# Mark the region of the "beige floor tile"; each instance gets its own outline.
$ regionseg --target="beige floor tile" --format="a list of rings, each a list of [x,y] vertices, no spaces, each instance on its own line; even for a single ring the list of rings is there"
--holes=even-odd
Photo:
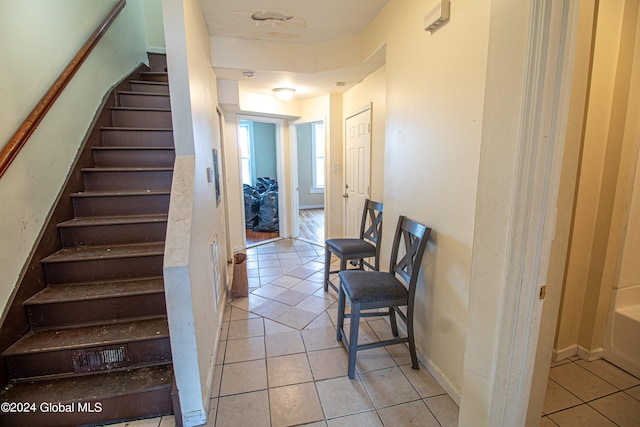
[[[310,323],[305,327],[305,330],[311,329],[322,328],[329,326],[335,329],[335,327],[333,323],[326,312],[323,312]]]
[[[426,427],[439,427],[441,426],[422,400],[407,403],[389,407],[378,410],[378,413],[383,422],[385,427],[423,426]]]
[[[394,360],[386,350],[385,348],[374,348],[372,349],[363,350],[357,352],[356,363],[356,370],[361,373],[383,369],[397,366]]]
[[[270,300],[250,293],[247,297],[234,300],[231,304],[233,307],[241,309],[248,312],[254,308]]]
[[[298,353],[304,353],[305,349],[301,334],[299,331],[296,331],[279,334],[267,335],[265,336],[266,344],[266,351],[267,357],[273,357]]]
[[[217,397],[219,396],[222,377],[223,367],[222,365],[216,365],[214,369],[214,372],[212,388],[212,397],[218,398]]]
[[[234,394],[243,393],[267,389],[267,373],[265,359],[229,364],[225,364],[222,373],[222,380],[220,390],[220,396],[225,396]]]
[[[334,303],[333,301],[318,297],[313,295],[310,295],[297,304],[296,307],[297,308],[318,314],[323,313],[327,308],[331,307]]]
[[[326,379],[346,376],[348,372],[348,356],[346,351],[343,347],[310,352],[307,353],[315,381]]]
[[[640,402],[623,392],[619,392],[588,403],[599,412],[622,427],[636,427],[640,426]]]
[[[246,270],[248,279],[249,278],[254,278],[259,277],[259,268],[247,268]]]
[[[171,415],[169,416],[164,416],[162,417],[160,422],[159,427],[175,427],[176,425],[175,416]],[[213,413],[215,416],[215,411]]]
[[[323,271],[319,271],[315,273],[307,278],[307,280],[314,281],[314,282],[323,283],[324,281],[324,273]]]
[[[270,427],[270,423],[269,396],[267,390],[255,392],[222,397],[218,400],[218,407],[215,425],[217,427]]]
[[[264,337],[255,337],[251,338],[246,338],[235,340],[229,340],[226,347],[224,363],[233,363],[252,360],[261,359],[265,358],[265,342]]]
[[[271,415],[271,423],[272,427],[290,426],[325,420],[324,417],[317,392],[313,382],[274,388],[269,390],[269,395]]]
[[[282,269],[278,266],[279,267],[274,267],[260,268],[259,271],[259,276],[261,277],[282,275],[283,273]]]
[[[277,250],[275,245],[271,244],[266,244],[260,246],[256,248],[258,254],[268,254],[273,253],[273,254],[277,253]]]
[[[353,414],[371,409],[373,409],[373,405],[360,379],[357,377],[351,380],[346,377],[341,377],[315,382],[318,391],[324,412],[327,419]]]
[[[575,363],[593,373],[602,379],[622,390],[635,386],[640,385],[640,379],[633,376],[602,359],[591,361],[580,360]]]
[[[277,318],[275,320],[286,325],[299,330],[303,329],[317,317],[318,317],[318,314],[313,313],[293,307],[287,311]]]
[[[307,356],[304,352],[297,354],[267,358],[267,367],[268,383],[270,388],[302,383],[314,381]]]
[[[546,416],[545,416],[541,418],[540,427],[557,427],[557,424],[552,421],[551,419]]]
[[[401,366],[400,368],[409,381],[419,394],[421,398],[425,398],[445,394],[446,392],[438,383],[423,365],[420,362],[419,366],[420,370],[415,370],[410,366]]]
[[[160,423],[161,419],[159,418],[152,418],[154,419],[149,419],[130,421],[109,426],[112,427],[158,427]]]
[[[259,264],[257,260],[257,258],[254,259],[256,259],[255,261],[251,261],[247,260],[245,264],[246,268],[248,269],[252,269],[259,268]],[[246,258],[249,259],[249,258],[250,257]]]
[[[232,308],[232,306],[226,303],[223,315],[223,321],[229,321],[231,316]]]
[[[379,340],[386,340],[394,338],[392,333],[390,324],[383,318],[378,318],[380,319],[370,320],[367,322],[369,326],[373,331]]]
[[[266,302],[256,307],[252,311],[255,313],[268,319],[276,319],[287,311],[291,308],[290,306],[277,301],[270,300],[266,300]]]
[[[231,310],[229,320],[233,321],[234,320],[246,320],[252,318],[257,318],[258,316],[242,309],[237,307],[231,307]]]
[[[343,417],[335,418],[328,421],[327,424],[330,427],[384,427],[376,411],[368,411],[366,412],[360,413]]]
[[[429,398],[424,400],[427,405],[442,427],[457,427],[458,423],[459,409],[455,402],[447,395],[438,396]]]
[[[398,366],[393,368],[385,369],[361,374],[360,377],[376,408],[380,408],[384,407],[408,402],[420,399],[420,397]]]
[[[259,263],[262,262],[272,260],[277,260],[279,259],[277,254],[275,251],[272,253],[262,253],[258,254],[257,259]]]
[[[259,282],[261,286],[262,286],[273,283],[273,282],[283,276],[281,275],[276,275],[274,276],[264,276],[260,277]]]
[[[317,270],[313,268],[309,268],[305,266],[310,263],[308,263],[304,266],[294,270],[287,273],[289,276],[296,277],[300,279],[306,279],[317,272]]]
[[[296,285],[300,283],[302,280],[298,278],[293,277],[286,275],[279,277],[271,282],[273,284],[282,287],[287,288],[291,288]]]
[[[549,414],[575,406],[583,403],[580,399],[575,396],[551,379],[549,379],[547,383],[545,398],[543,409],[543,414]]]
[[[614,427],[617,425],[586,404],[581,405],[548,415],[548,417],[559,426],[564,427]]]
[[[224,361],[224,351],[226,350],[227,346],[227,341],[222,339],[218,342],[218,349],[216,352],[216,365],[221,365]]]
[[[408,365],[412,364],[409,348],[407,344],[403,343],[385,347],[394,360],[399,366]]]
[[[279,261],[282,267],[296,267],[284,270],[286,269],[282,269],[285,274],[300,267],[303,263],[302,262],[299,258],[286,258],[284,259],[280,259]]]
[[[287,289],[276,297],[274,299],[279,302],[292,306],[294,306],[299,303],[306,298],[307,298],[308,294],[292,290],[293,289]]]
[[[267,284],[259,288],[252,292],[253,294],[258,295],[265,298],[274,299],[278,295],[285,291],[287,289],[271,284]]]
[[[640,401],[640,386],[637,386],[626,390],[625,392],[633,397],[637,400]]]
[[[259,264],[259,268],[262,269],[266,268],[281,267],[280,262],[277,258],[272,260],[268,260],[260,261]]]
[[[319,421],[317,422],[309,423],[304,425],[304,427],[327,427],[327,422],[325,421]]]
[[[225,341],[223,340],[227,340],[228,336],[229,327],[230,323],[229,321],[223,321],[221,327],[220,340]]]
[[[336,340],[336,329],[332,326],[324,326],[326,327],[302,330],[302,335],[307,353],[308,352],[325,349],[341,347],[343,345]]]
[[[549,377],[576,396],[584,401],[589,401],[612,393],[618,390],[615,387],[585,369],[574,363],[570,363],[552,368],[550,370]]]
[[[313,295],[319,297],[332,301],[335,303],[338,301],[338,296],[335,291],[331,288],[326,292],[325,292],[321,282],[319,283],[320,287]]]
[[[285,333],[290,332],[297,332],[297,330],[288,326],[282,324],[269,319],[264,318],[265,331],[265,335],[269,335]]]
[[[231,321],[229,327],[228,340],[261,336],[265,335],[264,334],[264,324],[262,318],[255,318],[251,319]]]

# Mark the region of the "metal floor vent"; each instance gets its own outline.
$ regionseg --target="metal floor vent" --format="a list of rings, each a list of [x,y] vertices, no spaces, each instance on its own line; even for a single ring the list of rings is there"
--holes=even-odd
[[[84,372],[102,370],[128,366],[129,364],[129,357],[127,345],[120,345],[94,349],[84,349],[74,351],[72,356],[73,360],[73,364],[75,372]]]

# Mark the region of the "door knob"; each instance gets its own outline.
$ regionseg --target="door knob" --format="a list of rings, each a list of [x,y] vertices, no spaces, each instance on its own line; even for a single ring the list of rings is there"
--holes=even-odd
[[[343,198],[348,198],[349,197],[348,194],[344,193],[346,194],[343,194]]]

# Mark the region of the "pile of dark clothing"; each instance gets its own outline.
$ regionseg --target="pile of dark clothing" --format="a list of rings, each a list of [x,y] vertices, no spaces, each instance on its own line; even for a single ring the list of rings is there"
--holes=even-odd
[[[246,228],[261,232],[275,232],[279,231],[278,207],[278,186],[276,181],[268,178],[258,178],[255,186],[244,184],[244,200],[245,210]]]

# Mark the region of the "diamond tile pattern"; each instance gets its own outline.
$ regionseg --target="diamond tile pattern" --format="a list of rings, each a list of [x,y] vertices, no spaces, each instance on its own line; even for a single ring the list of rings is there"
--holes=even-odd
[[[283,426],[287,425],[326,426],[393,426],[416,425],[448,427],[458,425],[458,407],[423,365],[418,371],[411,369],[408,348],[404,344],[358,352],[356,379],[347,379],[347,353],[342,344],[335,340],[336,292],[324,293],[322,288],[324,248],[309,243],[286,239],[247,250],[251,289],[249,297],[230,301],[224,315],[208,422],[209,426]],[[609,426],[640,427],[640,380],[603,360],[590,362],[573,358],[552,364],[541,426]],[[389,338],[389,326],[383,318],[369,318],[362,321],[360,342]],[[176,424],[172,416],[151,421],[164,427],[172,427]]]

